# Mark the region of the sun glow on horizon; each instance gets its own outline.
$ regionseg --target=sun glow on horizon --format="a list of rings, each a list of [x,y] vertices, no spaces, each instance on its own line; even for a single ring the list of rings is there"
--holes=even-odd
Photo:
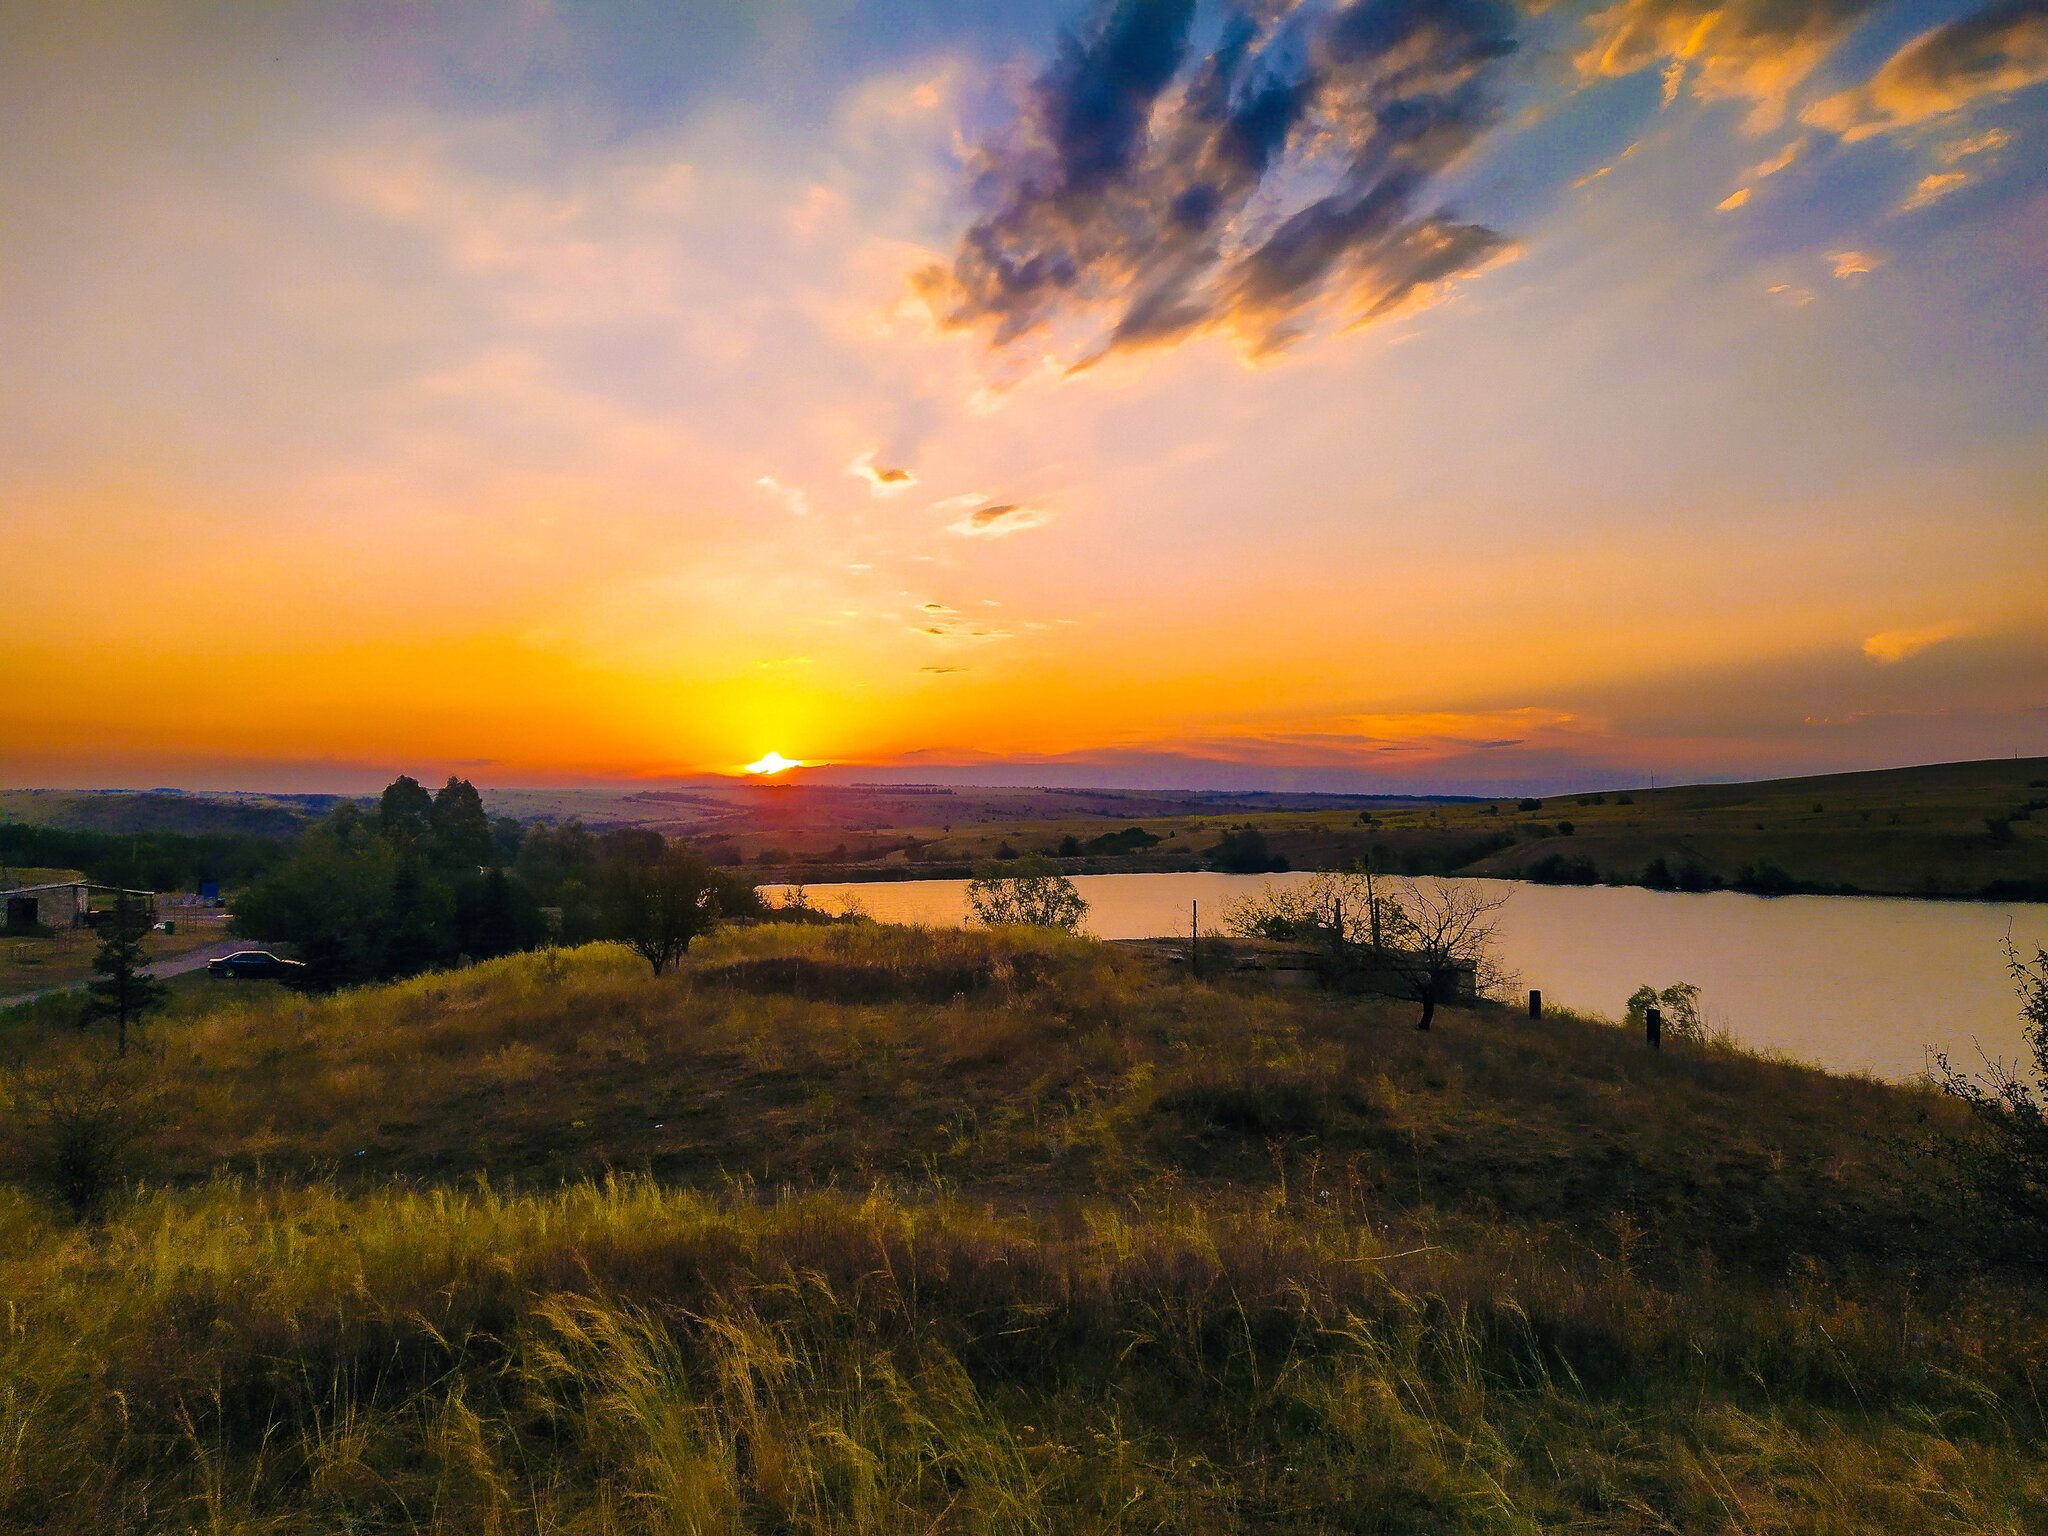
[[[787,770],[804,766],[803,761],[787,759],[778,752],[771,750],[755,761],[745,766],[744,772],[751,775],[764,777],[777,775]]]

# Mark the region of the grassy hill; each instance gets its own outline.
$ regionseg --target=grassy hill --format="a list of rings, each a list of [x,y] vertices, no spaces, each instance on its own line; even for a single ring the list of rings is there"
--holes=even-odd
[[[1019,935],[774,925],[719,935],[663,980],[614,948],[529,956],[327,999],[193,989],[108,1087],[145,1189],[80,1229],[31,1191],[53,1095],[75,1110],[91,1066],[55,1004],[0,1019],[12,1183],[0,1197],[0,1528],[29,1531],[2025,1531],[2048,1524],[2048,1288],[1988,1265],[1915,1144],[1950,1108],[1932,1095],[1703,1047],[1654,1055],[1610,1025],[1484,1007],[1447,1013],[1423,1036],[1402,1006],[1196,980],[1116,947]]]
[[[1184,869],[1202,866],[1226,827],[1252,824],[1295,869],[1344,868],[1366,858],[1382,869],[1625,884],[1723,885],[1907,895],[2048,900],[2048,758],[1953,764],[1781,780],[1419,805],[1144,818],[1131,822],[1159,841],[1142,855],[1069,861],[1074,870]],[[959,865],[991,858],[1003,844],[1024,852],[1054,852],[1064,835],[1083,841],[1102,832],[1102,823],[1072,819],[999,823],[934,836],[918,851],[925,860]]]

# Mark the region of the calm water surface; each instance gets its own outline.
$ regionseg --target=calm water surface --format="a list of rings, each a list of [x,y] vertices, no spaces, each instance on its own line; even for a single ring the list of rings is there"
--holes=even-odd
[[[1701,987],[1707,1015],[1747,1045],[1771,1048],[1834,1069],[1903,1078],[1924,1070],[1929,1046],[1944,1049],[1961,1064],[1977,1064],[1979,1050],[2010,1061],[2020,1053],[2020,1025],[2000,946],[2008,932],[2020,947],[2048,946],[2048,905],[1794,896],[1767,899],[1731,893],[1679,894],[1620,887],[1553,887],[1494,881],[1470,882],[1508,900],[1496,917],[1502,957],[1523,988],[1541,988],[1548,1002],[1597,1015],[1619,1016],[1636,985],[1689,981]],[[1090,904],[1088,929],[1103,939],[1185,934],[1192,900],[1199,902],[1204,931],[1220,927],[1231,905],[1265,886],[1309,877],[1186,873],[1081,876],[1074,880]],[[965,880],[807,886],[812,902],[835,912],[853,898],[876,920],[953,927],[964,922]]]

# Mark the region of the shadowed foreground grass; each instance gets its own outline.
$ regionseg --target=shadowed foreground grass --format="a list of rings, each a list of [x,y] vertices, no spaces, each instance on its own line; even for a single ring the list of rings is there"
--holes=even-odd
[[[661,982],[605,949],[515,960],[323,1001],[258,1000],[162,1026],[140,1168],[154,1180],[91,1228],[0,1186],[0,1524],[23,1531],[1611,1531],[2018,1532],[2048,1528],[2048,1330],[2036,1281],[1979,1269],[1903,1140],[1937,1104],[1925,1095],[1721,1052],[1651,1058],[1610,1027],[1478,1010],[1417,1038],[1400,1010],[1189,983],[1098,945],[1025,936],[771,927],[726,935]],[[15,1029],[7,1085],[60,1059],[66,1038]]]

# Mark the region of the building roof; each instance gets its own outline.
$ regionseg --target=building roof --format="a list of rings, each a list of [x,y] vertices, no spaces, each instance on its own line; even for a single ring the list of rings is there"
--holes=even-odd
[[[32,895],[84,889],[90,892],[100,892],[119,895],[154,896],[154,891],[132,888],[122,888],[85,880],[75,880],[23,886],[0,888],[0,896]]]

